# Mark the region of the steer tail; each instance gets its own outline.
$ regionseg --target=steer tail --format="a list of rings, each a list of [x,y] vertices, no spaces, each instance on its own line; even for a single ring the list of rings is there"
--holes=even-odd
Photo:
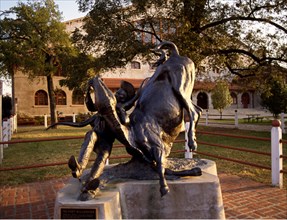
[[[58,125],[62,125],[74,127],[84,127],[88,125],[91,125],[93,128],[93,123],[96,118],[98,117],[97,115],[93,115],[93,116],[86,120],[82,122],[77,123],[71,122],[58,122],[49,126],[46,130],[47,130],[54,127]]]

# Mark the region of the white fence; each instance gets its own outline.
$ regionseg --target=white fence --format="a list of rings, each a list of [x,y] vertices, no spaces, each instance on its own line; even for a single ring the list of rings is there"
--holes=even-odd
[[[278,120],[273,120],[272,122],[271,137],[271,173],[272,185],[275,186],[279,187],[281,190],[283,187],[283,171],[282,173],[283,167],[283,152],[282,135],[281,122]],[[185,138],[185,158],[193,158],[193,154],[190,150],[187,143],[188,143],[188,137],[187,133],[189,126],[189,122],[186,123]]]
[[[273,120],[272,122],[271,137],[271,163],[272,181],[272,185],[276,186],[280,188],[283,188],[283,172],[281,172],[283,169],[283,157],[282,134],[282,130],[281,126],[282,126],[279,120]],[[17,131],[17,116],[15,116],[3,122],[3,129],[2,127],[3,135],[2,142],[6,142],[10,140],[12,136],[13,132]],[[186,142],[185,149],[186,149],[185,158],[191,158],[193,157],[192,152],[190,152],[188,145],[187,147],[188,139],[187,132],[187,128],[189,128],[189,122],[187,122],[186,125],[186,133],[185,140],[186,138],[185,144]],[[8,144],[0,144],[0,164],[2,163],[3,157],[3,149],[8,147]],[[73,121],[75,121],[76,116],[74,114]]]
[[[17,131],[17,115],[14,116],[8,119],[3,121],[0,129],[1,129],[2,132],[1,133],[2,135],[0,141],[3,142],[7,142],[11,140],[12,136],[13,133]],[[0,144],[0,163],[1,165],[4,158],[4,148],[7,148],[8,146],[8,144]]]
[[[45,114],[44,117],[44,127],[47,128],[48,126],[48,115]],[[74,112],[72,115],[72,122],[74,122],[75,124],[76,120],[76,115]]]
[[[227,118],[231,120],[234,120],[234,124],[235,128],[238,128],[239,124],[239,114],[238,110],[234,110],[234,115],[223,115],[223,118]],[[201,118],[204,120],[204,123],[207,127],[207,125],[211,124],[210,120],[214,119],[215,115],[211,115],[207,109],[202,116]],[[247,114],[247,117],[244,118],[247,122],[255,120],[256,121],[262,120],[264,117],[265,116],[260,116],[260,114]],[[285,134],[287,133],[287,128],[285,124],[285,119],[286,115],[285,113],[281,113],[280,116],[281,125],[282,133]],[[219,116],[221,115],[216,115],[217,118],[221,117]],[[268,116],[268,118],[271,117],[273,116]]]

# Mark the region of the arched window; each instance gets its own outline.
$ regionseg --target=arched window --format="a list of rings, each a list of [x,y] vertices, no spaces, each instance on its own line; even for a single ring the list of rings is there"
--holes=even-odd
[[[75,105],[83,105],[84,103],[84,96],[83,92],[79,89],[77,89],[73,91],[72,96],[72,104]]]
[[[230,93],[230,94],[232,98],[232,104],[237,104],[238,103],[237,99],[237,95],[233,92]]]
[[[56,91],[56,105],[66,105],[66,94],[63,90],[60,90]]]
[[[248,106],[250,103],[250,97],[248,93],[246,92],[242,94],[241,100],[243,107],[244,108],[248,108]]]
[[[140,62],[134,61],[132,61],[131,64],[131,69],[140,69],[141,67]]]
[[[48,96],[46,91],[42,90],[38,90],[35,94],[35,105],[48,105]]]
[[[204,109],[208,109],[208,95],[204,92],[199,92],[197,96],[197,105]]]

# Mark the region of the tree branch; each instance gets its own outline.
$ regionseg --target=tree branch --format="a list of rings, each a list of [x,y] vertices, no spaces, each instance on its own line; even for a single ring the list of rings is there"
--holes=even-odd
[[[157,35],[153,26],[153,24],[152,26],[150,21],[149,25],[150,24],[153,31],[153,32],[141,29],[135,27],[132,22],[126,20],[123,22],[125,22],[132,27],[132,31],[137,32],[147,33],[152,35],[156,37],[160,42],[162,42],[161,38],[157,36]]]
[[[280,3],[272,5],[269,4],[261,6],[256,6],[252,9],[251,5],[250,4],[251,11],[247,17],[252,17],[250,16],[255,14],[254,13],[259,11],[263,9],[270,9],[275,8],[281,5],[280,4]]]
[[[149,22],[149,24],[151,27],[154,34],[153,34],[156,38],[158,41],[162,42],[161,38],[157,35],[153,25],[152,22]]]
[[[258,63],[262,62],[262,59],[259,58],[252,53],[252,52],[241,49],[228,49],[224,50],[218,50],[219,55],[220,54],[229,55],[227,54],[238,53],[243,54],[248,56]]]
[[[248,56],[256,62],[261,65],[263,65],[267,63],[271,63],[273,61],[278,61],[287,63],[287,59],[283,59],[284,55],[283,55],[280,57],[269,57],[263,56],[265,57],[260,58],[253,54],[252,52],[241,49],[227,49],[225,50],[218,50],[218,53],[221,54],[227,55],[229,54],[236,53],[243,54]]]
[[[236,16],[237,17],[233,16],[231,17],[222,19],[218,21],[212,22],[206,25],[201,27],[199,30],[201,32],[209,28],[211,28],[228,22],[233,21],[239,20],[252,21],[262,22],[270,24],[281,30],[287,34],[287,29],[276,23],[267,19],[261,18],[250,17]],[[192,28],[189,30],[194,31],[198,31],[198,29]]]
[[[250,69],[245,69],[247,68],[241,69],[235,69],[230,66],[226,61],[225,64],[228,69],[231,73],[240,77],[241,78],[246,78],[248,77],[255,76],[255,73],[243,74],[242,74],[239,72],[246,71],[250,71]]]

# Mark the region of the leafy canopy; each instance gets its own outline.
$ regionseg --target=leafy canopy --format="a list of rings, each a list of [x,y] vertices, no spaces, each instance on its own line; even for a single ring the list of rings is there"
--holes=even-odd
[[[165,40],[173,41],[179,48],[181,54],[190,57],[199,68],[203,60],[208,60],[209,65],[228,69],[230,73],[243,77],[250,76],[255,76],[257,80],[264,80],[263,71],[266,67],[276,65],[286,65],[287,59],[286,37],[287,33],[286,24],[287,4],[286,0],[252,0],[240,0],[227,1],[216,0],[212,1],[202,0],[78,0],[79,8],[83,11],[89,11],[88,15],[85,20],[84,32],[76,31],[74,36],[78,43],[84,51],[97,55],[96,71],[122,66],[139,55],[148,60],[151,58],[149,49],[153,47],[155,43]]]
[[[29,1],[25,4],[20,2],[17,6],[12,8],[8,11],[4,12],[5,17],[0,22],[0,46],[1,50],[0,55],[0,61],[2,70],[9,70],[9,66],[12,64],[17,67],[24,69],[24,73],[28,74],[30,78],[41,75],[54,74],[60,70],[59,55],[72,52],[71,47],[71,43],[68,35],[65,31],[65,27],[63,23],[61,23],[61,15],[53,0],[44,0],[42,1]]]
[[[12,8],[8,11],[4,12],[5,16],[0,22],[0,63],[1,73],[11,76],[12,80],[15,73],[19,69],[31,79],[33,79],[39,76],[46,76],[47,82],[47,86],[50,102],[51,123],[55,123],[57,119],[55,114],[56,104],[54,87],[52,77],[62,71],[62,65],[63,59],[73,55],[75,51],[74,51],[69,37],[65,30],[65,26],[61,21],[61,15],[56,6],[53,0],[40,0],[38,1],[29,1],[25,4],[20,2],[17,6]]]

